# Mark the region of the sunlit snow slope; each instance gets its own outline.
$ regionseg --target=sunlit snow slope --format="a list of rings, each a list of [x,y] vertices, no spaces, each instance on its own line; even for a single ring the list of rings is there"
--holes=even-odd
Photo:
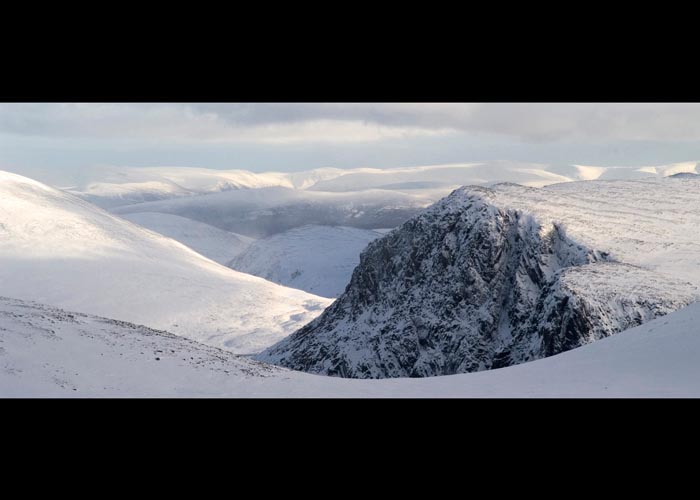
[[[239,271],[255,275],[283,285],[301,289],[314,294],[326,297],[336,297],[343,292],[350,279],[353,270],[358,263],[360,254],[368,243],[381,236],[379,232],[348,227],[318,226],[310,225],[293,229],[256,241],[227,265]]]
[[[225,264],[245,250],[255,239],[238,234],[225,231],[203,223],[175,215],[150,212],[141,213],[125,214],[123,218],[148,229],[178,241],[191,248],[197,252],[221,264]]]
[[[73,310],[147,325],[238,352],[255,352],[287,335],[316,316],[331,301],[229,269],[206,258],[177,242],[144,229],[106,212],[74,196],[21,176],[0,172],[0,295],[37,301]]]
[[[659,272],[675,278],[690,281],[700,287],[700,180],[696,178],[671,177],[654,179],[581,182],[558,184],[536,189],[508,184],[497,185],[490,196],[494,204],[526,210],[534,214],[542,223],[561,222],[566,229],[568,235],[587,247],[608,251],[613,259]]]

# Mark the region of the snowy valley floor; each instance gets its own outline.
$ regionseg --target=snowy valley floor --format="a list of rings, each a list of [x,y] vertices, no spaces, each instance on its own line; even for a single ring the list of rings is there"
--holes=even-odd
[[[0,396],[5,397],[700,397],[700,304],[696,304],[633,329],[556,356],[507,368],[469,374],[418,379],[352,380],[310,375],[264,364],[164,332],[128,323],[75,313],[34,303],[0,297]]]

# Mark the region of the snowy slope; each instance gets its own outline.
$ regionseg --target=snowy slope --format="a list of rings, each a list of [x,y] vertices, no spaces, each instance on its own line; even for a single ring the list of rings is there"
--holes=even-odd
[[[145,395],[168,396],[215,396],[220,394],[227,380],[269,376],[281,370],[169,333],[125,322],[64,311],[50,306],[0,297],[0,397],[47,396],[134,396]]]
[[[331,301],[229,269],[206,258],[177,242],[123,220],[69,194],[17,175],[0,172],[0,294],[146,325],[240,352],[255,352],[288,334],[317,315]]]
[[[546,167],[550,171],[568,177],[573,181],[580,180],[637,180],[647,178],[659,178],[668,177],[677,173],[692,173],[700,171],[700,164],[695,161],[653,166],[605,166],[565,165],[554,165]],[[535,185],[528,184],[530,187]]]
[[[248,237],[222,230],[206,224],[175,215],[149,212],[142,213],[124,214],[123,218],[150,230],[180,242],[204,256],[209,258],[221,264],[225,264],[245,250],[254,240]]]
[[[233,269],[258,276],[282,285],[300,289],[323,297],[336,297],[342,293],[349,282],[353,270],[359,262],[359,255],[368,243],[381,236],[379,232],[347,227],[318,226],[310,225],[297,228],[256,241],[227,265]]]
[[[262,364],[164,332],[122,322],[67,312],[50,307],[0,297],[0,397],[384,397],[700,397],[700,305],[696,304],[622,333],[556,356],[507,368],[468,374],[417,379],[352,380],[310,375]]]
[[[672,177],[633,181],[602,181],[559,184],[539,189],[532,189],[505,184],[494,189],[496,203],[525,210],[537,215],[542,222],[558,221],[564,224],[568,234],[587,247],[605,250],[616,260],[639,266],[700,285],[700,180],[696,178],[677,178]]]
[[[477,371],[520,363],[562,352],[613,334],[675,310],[697,300],[700,277],[700,182],[695,179],[670,178],[641,181],[595,181],[561,184],[538,189],[511,184],[461,188],[366,248],[345,292],[315,320],[263,353],[258,359],[309,372],[347,377],[370,378],[441,375]]]
[[[83,189],[69,189],[68,191],[88,201],[104,208],[159,200],[191,195],[195,193],[167,180],[159,180],[155,181],[111,183],[103,182],[88,183]]]

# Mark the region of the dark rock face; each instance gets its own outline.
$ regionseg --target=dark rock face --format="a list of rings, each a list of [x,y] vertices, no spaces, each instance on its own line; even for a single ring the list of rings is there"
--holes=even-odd
[[[620,331],[690,303],[691,286],[670,282],[646,270],[611,262],[607,254],[575,244],[556,223],[544,228],[530,215],[517,210],[499,208],[493,201],[494,193],[487,188],[461,188],[366,248],[344,294],[317,319],[260,355],[258,359],[309,372],[352,378],[421,377],[469,372],[511,365],[561,352]],[[653,275],[652,285],[627,295],[628,283],[648,282],[646,274]]]

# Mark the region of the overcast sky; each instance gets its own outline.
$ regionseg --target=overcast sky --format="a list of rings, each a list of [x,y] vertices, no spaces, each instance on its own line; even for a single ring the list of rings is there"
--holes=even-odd
[[[214,168],[237,168],[253,170],[301,170],[326,166],[348,168],[361,166],[390,167],[499,159],[553,163],[573,163],[597,165],[648,165],[700,159],[700,104],[548,104],[400,103],[132,104],[0,103],[0,169],[58,177],[102,166],[194,166]]]

